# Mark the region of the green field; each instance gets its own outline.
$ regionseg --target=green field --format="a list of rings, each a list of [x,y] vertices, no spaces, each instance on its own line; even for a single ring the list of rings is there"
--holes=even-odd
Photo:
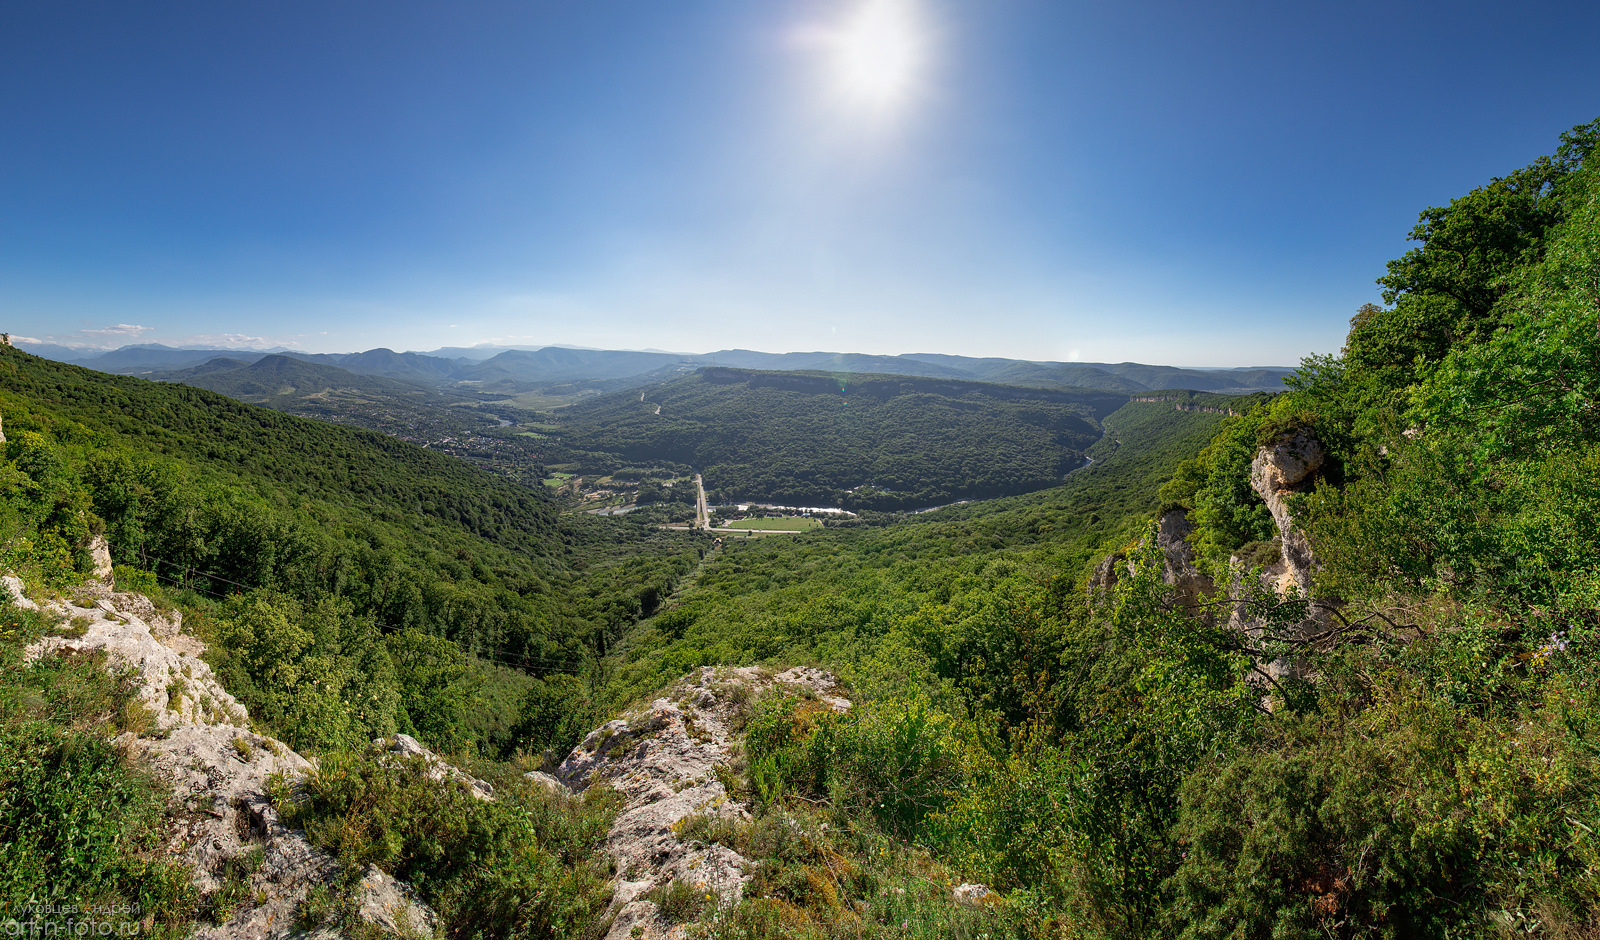
[[[761,518],[740,520],[724,524],[725,528],[737,530],[745,529],[771,531],[797,531],[822,528],[823,524],[820,520],[809,517],[782,517],[780,518]]]
[[[585,389],[577,392],[561,394],[551,394],[540,391],[529,391],[488,402],[487,405],[508,405],[532,411],[546,412],[567,406],[601,394],[598,389]]]
[[[552,472],[550,476],[542,481],[546,487],[557,488],[563,486],[573,478],[574,474],[566,472]]]

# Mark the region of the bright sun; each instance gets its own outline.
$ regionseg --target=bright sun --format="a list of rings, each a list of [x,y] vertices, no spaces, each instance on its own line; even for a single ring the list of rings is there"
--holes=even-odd
[[[911,0],[862,0],[861,4],[828,38],[832,79],[838,94],[851,106],[877,113],[897,110],[911,97],[923,62],[925,39]]]

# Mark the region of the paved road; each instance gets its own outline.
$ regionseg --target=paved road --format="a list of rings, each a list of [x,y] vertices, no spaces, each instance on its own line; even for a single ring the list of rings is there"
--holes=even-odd
[[[695,524],[697,528],[710,529],[709,510],[701,475],[696,473],[694,479],[697,490],[697,515]]]

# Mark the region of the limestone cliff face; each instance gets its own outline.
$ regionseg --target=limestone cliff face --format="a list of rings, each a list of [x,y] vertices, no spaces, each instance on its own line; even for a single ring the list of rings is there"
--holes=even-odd
[[[1192,613],[1202,613],[1201,598],[1215,591],[1213,580],[1197,567],[1193,550],[1187,539],[1193,529],[1184,510],[1174,509],[1163,514],[1158,521],[1155,539],[1156,546],[1161,553],[1163,582],[1172,590],[1172,600]],[[1125,571],[1131,573],[1133,563],[1124,552],[1119,551],[1106,556],[1097,566],[1087,585],[1090,599],[1103,604],[1110,599],[1112,591]]]
[[[1304,531],[1296,526],[1290,505],[1291,496],[1309,489],[1315,474],[1327,461],[1325,449],[1309,430],[1299,429],[1260,449],[1251,466],[1251,486],[1267,505],[1278,531],[1279,560],[1263,569],[1260,588],[1284,600],[1311,596],[1320,564]],[[1230,594],[1235,600],[1229,624],[1249,637],[1272,635],[1290,639],[1305,639],[1324,630],[1329,615],[1326,608],[1313,608],[1302,622],[1291,624],[1257,622],[1247,614],[1245,599],[1256,586],[1245,584],[1248,566],[1238,558],[1231,559],[1234,576]],[[1263,669],[1274,681],[1303,675],[1303,663],[1287,655],[1264,664]]]
[[[1278,530],[1284,572],[1294,588],[1305,594],[1311,593],[1317,562],[1311,545],[1303,531],[1295,527],[1289,504],[1289,497],[1308,488],[1311,477],[1327,460],[1322,444],[1308,431],[1302,428],[1260,449],[1252,463],[1250,484],[1266,504]],[[1281,593],[1292,586],[1287,582],[1279,585]]]
[[[1310,596],[1320,564],[1303,529],[1296,527],[1291,505],[1293,495],[1308,490],[1318,470],[1328,462],[1324,447],[1309,430],[1301,429],[1283,436],[1258,451],[1251,465],[1250,484],[1268,506],[1278,532],[1276,558],[1261,568],[1261,583],[1251,582],[1249,573],[1266,558],[1231,558],[1227,596],[1232,600],[1229,626],[1252,639],[1311,637],[1326,627],[1327,607],[1315,607],[1302,624],[1254,620],[1247,608],[1247,599],[1266,594],[1285,601]],[[1156,546],[1162,552],[1163,580],[1171,588],[1173,600],[1199,616],[1211,616],[1200,604],[1201,597],[1216,593],[1216,584],[1197,564],[1189,540],[1192,528],[1185,511],[1176,509],[1164,513],[1157,523]],[[1103,558],[1087,586],[1091,599],[1104,603],[1129,563],[1121,552]],[[1261,667],[1274,680],[1297,674],[1298,666],[1291,658],[1282,658]]]
[[[1187,539],[1193,528],[1184,510],[1174,509],[1163,514],[1158,522],[1156,538],[1158,547],[1163,553],[1163,581],[1172,588],[1176,600],[1192,613],[1199,613],[1201,597],[1215,592],[1215,586],[1211,578],[1199,570],[1195,563],[1194,553]]]
[[[140,684],[139,699],[155,716],[152,734],[125,733],[117,741],[131,756],[150,765],[171,787],[178,810],[166,852],[191,864],[195,887],[204,894],[221,888],[232,860],[260,850],[263,859],[249,879],[250,897],[225,924],[201,928],[193,937],[205,940],[263,940],[307,935],[296,928],[296,909],[314,885],[338,886],[338,861],[309,844],[302,833],[284,826],[265,794],[268,777],[281,772],[290,783],[312,770],[312,764],[281,742],[250,729],[247,710],[222,687],[207,664],[197,657],[205,649],[198,640],[181,632],[181,615],[161,612],[146,596],[91,587],[98,595],[36,603],[25,596],[21,581],[7,576],[2,582],[19,606],[51,613],[86,625],[81,637],[44,637],[25,650],[30,660],[80,650],[104,650],[113,666],[132,668]],[[383,930],[433,932],[436,916],[402,883],[370,866],[353,895],[365,921]],[[309,935],[320,939],[339,935],[330,926]]]

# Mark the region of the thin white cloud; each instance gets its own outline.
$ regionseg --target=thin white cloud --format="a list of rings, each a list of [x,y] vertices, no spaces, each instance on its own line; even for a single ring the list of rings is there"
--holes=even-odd
[[[83,329],[69,334],[49,335],[41,339],[23,339],[14,336],[14,341],[41,343],[50,343],[80,349],[109,349],[138,342],[148,333],[155,331],[155,327],[133,324],[116,324],[96,329]]]
[[[99,329],[86,329],[78,331],[73,338],[79,338],[90,342],[123,341],[137,340],[145,334],[154,331],[155,327],[131,324],[116,324],[111,326]]]
[[[298,347],[303,345],[296,336],[282,338],[229,332],[192,334],[173,337],[161,335],[160,328],[135,324],[116,324],[100,328],[85,328],[69,334],[49,335],[41,338],[14,336],[12,341],[35,344],[50,343],[82,350],[106,350],[143,342],[157,342],[176,347],[215,347],[241,349],[266,349],[280,347]]]
[[[171,341],[178,346],[231,348],[240,349],[264,349],[283,346],[292,347],[302,345],[293,339],[285,339],[236,333],[211,333],[207,334],[194,334]]]

